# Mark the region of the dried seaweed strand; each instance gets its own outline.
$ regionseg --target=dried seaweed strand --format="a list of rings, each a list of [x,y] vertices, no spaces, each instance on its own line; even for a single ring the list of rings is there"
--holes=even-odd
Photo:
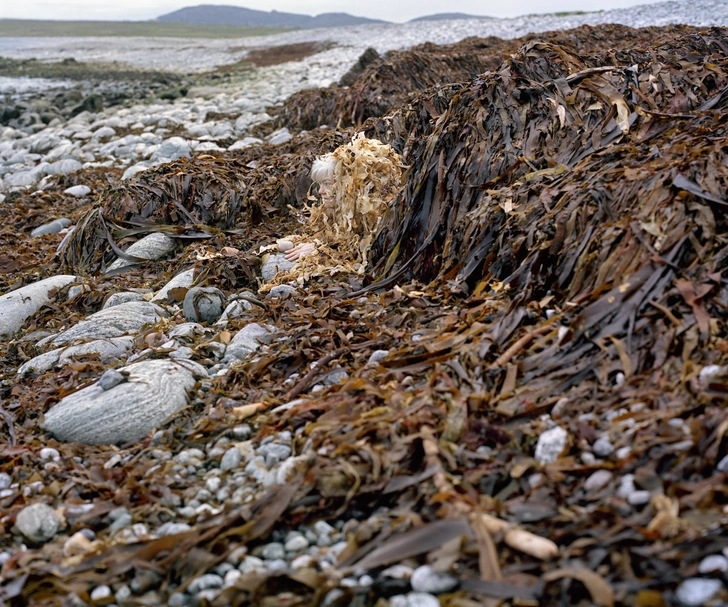
[[[315,363],[311,370],[284,396],[284,400],[290,400],[296,397],[305,391],[315,377],[321,370],[327,364],[338,357],[349,351],[349,347],[342,347],[328,354]]]

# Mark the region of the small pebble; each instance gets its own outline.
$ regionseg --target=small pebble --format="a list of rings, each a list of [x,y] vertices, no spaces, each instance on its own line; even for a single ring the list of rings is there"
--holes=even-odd
[[[301,534],[297,534],[290,537],[285,541],[284,547],[287,552],[292,552],[296,553],[304,550],[309,547],[309,543],[307,539]]]
[[[368,363],[377,363],[382,361],[386,359],[389,354],[389,350],[376,350],[369,356]]]
[[[430,565],[422,565],[413,571],[410,581],[413,591],[422,593],[437,594],[448,592],[454,589],[458,584],[458,579],[454,576],[446,572],[435,571]]]
[[[728,473],[728,455],[725,455],[720,461],[717,465],[717,470],[720,472]]]
[[[270,560],[283,559],[285,556],[285,550],[283,545],[279,542],[272,542],[263,546],[263,547],[260,553],[263,559]]]
[[[381,576],[396,579],[410,579],[414,570],[414,569],[408,566],[400,564],[398,564],[389,567],[381,572]]]
[[[614,451],[614,447],[608,437],[605,436],[600,438],[595,441],[592,447],[594,454],[601,458],[605,458],[610,456]]]
[[[107,369],[101,376],[97,384],[104,390],[107,391],[126,381],[126,377],[121,373],[114,369]]]
[[[41,460],[47,460],[60,461],[60,454],[56,449],[47,447],[40,450],[40,456]]]
[[[205,574],[191,581],[188,587],[188,591],[192,594],[196,594],[203,590],[219,588],[223,585],[224,581],[222,577],[216,574]]]
[[[5,489],[7,489],[12,484],[12,480],[11,476],[7,473],[3,472],[0,472],[0,490]]]
[[[629,504],[635,506],[647,504],[650,500],[651,496],[649,491],[645,490],[637,490],[627,495],[627,500]]]
[[[541,463],[547,464],[555,462],[566,447],[568,439],[568,432],[561,427],[557,426],[544,432],[539,436],[535,451],[535,459]]]
[[[688,578],[682,582],[675,592],[675,597],[679,605],[686,607],[702,607],[722,589],[723,585],[720,579],[702,578]]]
[[[167,602],[168,607],[185,607],[188,603],[188,598],[186,594],[177,592],[170,595]]]
[[[112,596],[112,592],[109,586],[101,585],[93,589],[90,594],[91,601],[99,601],[108,598]]]
[[[724,572],[728,572],[728,559],[726,556],[719,554],[711,555],[704,558],[700,563],[698,567],[698,572],[702,574],[707,574],[711,573]]]
[[[91,193],[91,187],[84,185],[75,185],[77,186],[72,186],[64,190],[64,194],[67,194],[76,197],[81,197],[86,196]]]
[[[607,470],[597,470],[587,478],[587,479],[584,483],[584,489],[591,492],[600,490],[608,484],[613,479],[613,473]]]
[[[16,518],[16,527],[25,537],[34,542],[43,543],[54,537],[59,530],[61,525],[59,517],[51,507],[45,504],[38,503],[27,506],[19,512]]]
[[[265,565],[267,570],[271,572],[280,571],[285,571],[289,569],[289,564],[285,559],[281,558],[266,561]]]

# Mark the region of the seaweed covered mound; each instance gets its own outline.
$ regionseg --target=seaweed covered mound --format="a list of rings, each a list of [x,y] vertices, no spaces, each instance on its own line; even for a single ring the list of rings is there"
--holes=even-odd
[[[652,27],[635,29],[620,25],[612,24],[595,27],[586,25],[571,30],[532,34],[517,39],[505,40],[495,37],[481,38],[471,37],[450,45],[423,44],[407,50],[393,51],[382,57],[373,56],[370,49],[359,60],[362,65],[355,77],[346,74],[340,85],[322,89],[307,89],[292,95],[281,109],[273,108],[269,111],[277,114],[275,128],[286,126],[292,129],[310,129],[322,125],[337,127],[358,126],[371,117],[380,117],[409,101],[428,87],[467,81],[487,71],[495,70],[510,55],[529,42],[535,40],[552,43],[584,56],[608,48],[646,48],[671,39],[678,35],[698,30],[687,26]]]
[[[178,160],[137,174],[132,179],[111,184],[101,194],[97,205],[82,218],[63,253],[63,265],[77,272],[94,272],[105,269],[108,263],[116,257],[122,238],[134,240],[146,232],[162,232],[179,239],[211,238],[222,230],[235,231],[240,238],[250,240],[264,228],[267,233],[278,231],[278,223],[296,225],[287,210],[289,206],[302,207],[311,183],[308,174],[312,161],[317,155],[331,151],[348,139],[350,134],[328,130],[317,130],[299,136],[289,143],[278,146],[259,146],[222,157],[209,156]]]
[[[602,376],[631,375],[657,369],[676,351],[700,364],[711,364],[716,354],[709,345],[717,336],[728,297],[720,279],[728,258],[726,213],[728,186],[728,31],[716,29],[641,50],[606,51],[585,60],[561,46],[536,41],[529,43],[493,73],[475,79],[453,97],[449,107],[434,120],[414,104],[366,125],[366,131],[404,151],[404,162],[413,167],[373,250],[376,270],[388,277],[374,286],[386,286],[406,276],[448,284],[455,290],[477,294],[509,292],[512,323],[532,305],[560,309],[564,332],[519,365],[525,381],[552,374],[511,403],[517,410],[578,383],[603,361]],[[412,119],[419,116],[425,137],[410,137]],[[676,328],[673,312],[677,305],[683,319]]]

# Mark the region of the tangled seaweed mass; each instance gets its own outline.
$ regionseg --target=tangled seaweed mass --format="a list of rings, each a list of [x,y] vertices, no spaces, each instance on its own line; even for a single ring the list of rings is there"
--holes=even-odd
[[[113,170],[82,171],[59,178],[40,195],[16,194],[2,208],[0,287],[6,292],[65,270],[85,276],[88,289],[45,306],[3,345],[1,469],[17,482],[42,484],[40,497],[12,485],[0,494],[0,546],[14,550],[1,569],[0,605],[57,605],[112,602],[122,605],[409,605],[432,598],[441,605],[724,605],[728,539],[728,281],[728,29],[599,27],[535,35],[516,41],[470,39],[449,47],[426,46],[372,58],[345,87],[303,91],[279,110],[270,128],[306,129],[287,143],[174,161],[121,182]],[[71,360],[48,372],[17,376],[16,368],[44,350],[33,334],[42,329],[56,333],[99,309],[108,292],[144,287],[153,292],[182,270],[195,269],[195,284],[246,294],[247,310],[189,336],[190,358],[209,370],[254,322],[265,344],[194,386],[191,402],[142,442],[109,446],[59,442],[41,429],[42,416],[63,398],[96,381],[108,366],[92,355]],[[257,251],[284,235],[334,229],[329,242],[347,245],[343,223],[333,226],[312,206],[309,226],[298,222],[308,205],[312,159],[368,141],[378,139],[401,171],[401,188],[375,190],[366,227],[373,240],[354,241],[363,273],[311,272],[293,295],[266,298],[259,290]],[[79,183],[97,191],[96,206],[74,209],[76,227],[61,256],[34,251],[16,235],[53,205],[70,204],[60,192]],[[326,520],[336,524],[337,553],[326,542],[299,568],[258,567],[274,549]],[[165,344],[181,322],[183,290],[171,290],[165,303],[170,314],[135,335],[129,354],[166,359]],[[127,244],[150,232],[164,232],[180,244],[167,261],[139,262],[128,272],[102,274]],[[54,541],[20,544],[21,510],[40,500],[62,515]],[[285,440],[289,456],[258,470],[258,450]],[[121,508],[144,528],[120,530],[108,516]],[[50,445],[61,459],[43,464],[38,453]]]

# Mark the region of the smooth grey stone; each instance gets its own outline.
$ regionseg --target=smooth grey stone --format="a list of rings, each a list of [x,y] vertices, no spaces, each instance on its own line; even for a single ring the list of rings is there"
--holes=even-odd
[[[607,470],[597,470],[588,477],[584,483],[584,489],[589,492],[598,491],[607,485],[613,479],[613,473]]]
[[[688,578],[682,582],[675,592],[675,597],[679,605],[686,607],[702,607],[723,588],[722,580],[709,578]]]
[[[60,275],[50,277],[0,296],[0,336],[10,336],[20,329],[27,319],[33,315],[42,307],[50,302],[55,296],[55,292],[76,280],[76,276],[66,275]],[[53,291],[53,295],[48,294]]]
[[[105,302],[102,309],[107,309],[119,305],[123,303],[144,301],[144,294],[136,292],[121,292],[112,294]]]
[[[273,132],[266,138],[269,144],[274,145],[280,145],[289,141],[293,138],[293,136],[286,127],[284,127]]]
[[[46,413],[43,427],[61,441],[94,444],[116,444],[141,440],[172,415],[184,408],[188,402],[187,392],[196,384],[196,377],[206,377],[205,368],[191,361],[145,360],[125,367],[119,370],[127,375],[127,381],[105,391],[98,382],[64,398]]]
[[[114,369],[107,369],[101,376],[99,379],[98,384],[104,391],[110,390],[125,381],[126,379],[125,375]]]
[[[12,479],[11,477],[8,473],[4,472],[0,472],[0,490],[5,489],[7,489],[12,483]]]
[[[250,323],[241,329],[233,338],[227,346],[224,361],[232,361],[236,359],[241,360],[259,348],[262,343],[269,343],[273,335],[273,330],[257,323]]]
[[[157,150],[153,153],[152,158],[153,161],[158,161],[167,162],[192,155],[190,146],[186,140],[180,137],[172,137],[163,141]]]
[[[71,158],[66,158],[48,165],[46,169],[47,174],[67,174],[82,169],[83,167],[82,163],[75,159]]]
[[[30,540],[37,543],[42,543],[47,541],[54,537],[59,530],[61,525],[59,518],[55,511],[50,506],[40,503],[36,503],[25,507],[16,517],[16,526],[23,535]]]
[[[286,259],[284,254],[280,253],[281,254],[271,253],[264,260],[261,269],[261,274],[264,281],[267,282],[271,280],[278,272],[287,271],[293,267],[293,262]]]
[[[63,366],[73,361],[75,357],[90,354],[98,354],[102,362],[107,364],[126,355],[134,347],[134,338],[128,336],[97,340],[73,346],[59,348],[39,355],[20,366],[17,372],[20,375],[30,372],[42,374],[56,366]]]
[[[146,236],[128,247],[125,252],[129,255],[147,260],[156,260],[168,254],[175,248],[176,244],[174,239],[161,232],[155,232]],[[112,271],[136,263],[127,259],[118,258],[108,267],[107,272]]]
[[[249,311],[253,308],[252,304],[246,300],[242,299],[238,299],[229,303],[223,312],[217,324],[223,323],[230,319],[240,318],[244,312]]]
[[[186,294],[183,305],[183,313],[186,319],[191,322],[206,322],[211,324],[217,320],[223,312],[225,297],[224,293],[219,289],[212,287],[192,287]]]
[[[175,288],[190,288],[194,281],[195,268],[192,268],[176,274],[159,292],[155,294],[151,301],[155,302],[166,301],[169,291]]]
[[[296,293],[296,288],[292,286],[288,285],[277,285],[270,290],[268,294],[270,298],[282,298]]]
[[[72,186],[64,190],[64,194],[67,194],[76,197],[81,197],[86,196],[91,193],[91,187],[84,185],[75,185],[77,186]]]
[[[458,579],[454,576],[446,572],[435,571],[430,565],[424,565],[415,569],[411,577],[410,581],[413,591],[426,593],[434,595],[451,591],[458,586]]]
[[[5,186],[10,187],[14,186],[19,187],[26,187],[32,185],[37,182],[39,178],[30,170],[21,171],[6,175],[4,177]]]
[[[604,436],[597,439],[592,446],[592,450],[597,457],[605,458],[610,456],[614,451],[614,447],[608,437]]]
[[[126,169],[121,178],[122,182],[129,179],[138,173],[142,172],[149,168],[150,164],[147,162],[141,162],[131,166]]]
[[[221,460],[220,467],[221,471],[226,471],[234,469],[238,467],[242,459],[242,456],[239,449],[236,447],[231,447],[225,451]]]
[[[246,137],[241,140],[238,140],[228,147],[228,151],[234,151],[248,147],[252,145],[263,143],[261,139],[254,137]]]
[[[717,470],[720,472],[728,472],[728,453],[727,455],[723,457],[717,465]]]
[[[344,370],[339,368],[340,369],[334,369],[329,372],[326,375],[320,383],[327,387],[331,386],[336,385],[349,378],[349,374]]]
[[[260,555],[263,559],[267,560],[271,560],[282,559],[285,557],[285,550],[283,545],[279,542],[271,542],[271,543],[264,545],[261,550]]]
[[[389,350],[376,350],[369,356],[368,362],[372,363],[376,363],[380,362],[385,359],[389,354]]]
[[[568,437],[567,431],[557,426],[542,433],[538,439],[535,451],[535,459],[541,463],[552,463],[556,461],[561,453],[565,450]]]
[[[188,589],[189,593],[194,594],[207,589],[219,588],[223,585],[224,581],[222,577],[216,574],[204,574],[195,579],[189,584]]]
[[[705,557],[700,563],[698,567],[698,572],[702,574],[708,574],[728,571],[728,558],[721,554],[714,554]]]
[[[111,127],[107,126],[103,126],[92,133],[94,137],[99,140],[105,140],[110,138],[116,135],[116,131]]]
[[[52,342],[55,345],[69,344],[77,340],[88,339],[102,339],[137,333],[147,324],[152,324],[167,316],[166,312],[157,305],[147,302],[128,302],[109,308],[103,309],[76,324],[56,337]]]
[[[32,237],[36,237],[48,234],[56,234],[70,225],[71,221],[66,218],[60,218],[35,228],[30,235]]]

